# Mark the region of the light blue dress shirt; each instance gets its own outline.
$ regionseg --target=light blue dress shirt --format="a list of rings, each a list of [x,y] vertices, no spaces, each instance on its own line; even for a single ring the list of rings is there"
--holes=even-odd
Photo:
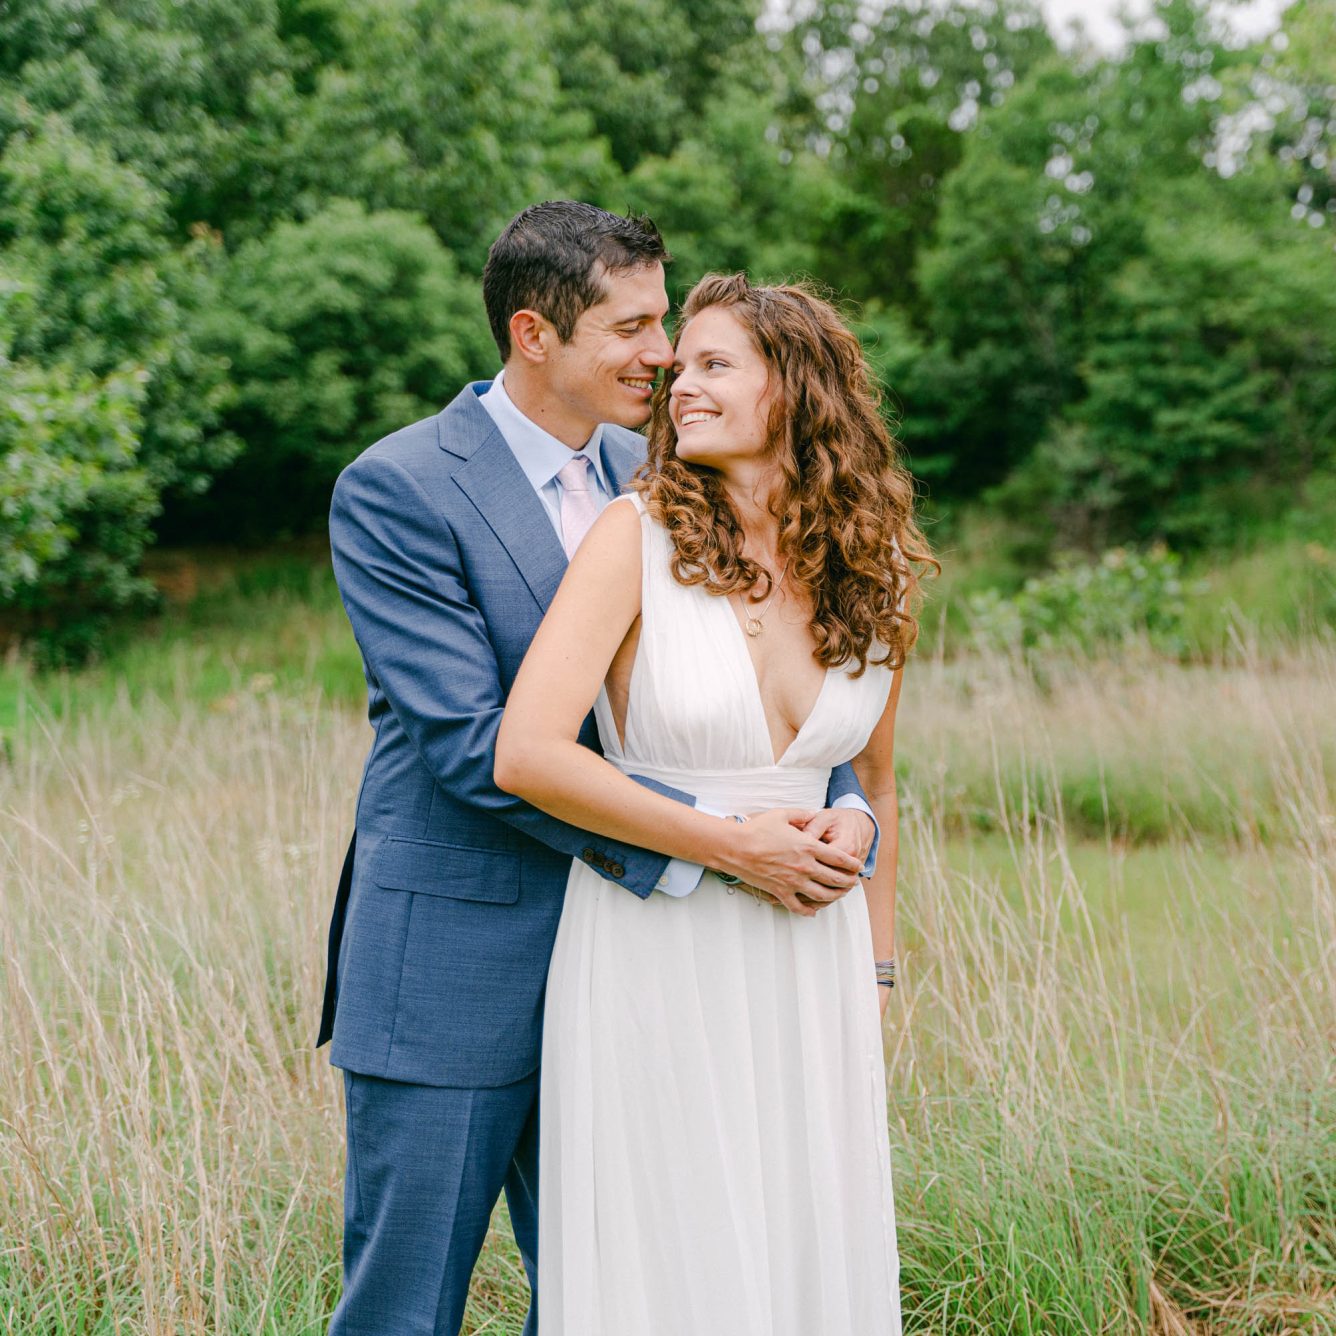
[[[601,511],[613,497],[600,457],[601,423],[582,447],[574,450],[539,426],[519,410],[504,388],[504,372],[499,372],[490,387],[479,400],[491,417],[541,501],[559,538],[561,534],[559,472],[577,453],[586,456],[591,464],[598,507]],[[656,884],[656,890],[675,897],[686,896],[698,886],[703,876],[703,866],[673,858]],[[835,807],[852,807],[865,812],[876,822],[867,804],[855,794],[846,794],[836,800]],[[697,810],[716,816],[726,815],[699,804]],[[869,876],[872,870],[870,866],[863,871]]]

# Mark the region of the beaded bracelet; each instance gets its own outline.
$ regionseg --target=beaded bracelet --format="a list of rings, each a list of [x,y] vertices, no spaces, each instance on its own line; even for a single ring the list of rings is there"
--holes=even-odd
[[[876,979],[878,986],[884,986],[891,989],[895,988],[896,961],[893,957],[887,960],[875,961]]]

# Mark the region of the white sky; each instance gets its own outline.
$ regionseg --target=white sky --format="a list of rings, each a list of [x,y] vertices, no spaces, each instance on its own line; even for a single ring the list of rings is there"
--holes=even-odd
[[[1073,19],[1080,19],[1096,44],[1107,49],[1116,45],[1121,30],[1115,16],[1121,9],[1141,18],[1150,10],[1149,0],[1038,0],[1050,27],[1059,38]],[[1280,13],[1286,6],[1288,0],[1235,0],[1235,2],[1217,4],[1215,9],[1227,17],[1229,24],[1241,38],[1252,39],[1272,31],[1278,26]]]

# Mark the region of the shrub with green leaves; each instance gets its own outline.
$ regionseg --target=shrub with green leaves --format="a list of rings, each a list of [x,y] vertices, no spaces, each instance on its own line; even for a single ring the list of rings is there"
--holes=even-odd
[[[1097,650],[1143,636],[1163,652],[1180,653],[1187,647],[1182,629],[1190,590],[1182,578],[1180,558],[1161,546],[1140,552],[1115,547],[1093,563],[1067,562],[1048,575],[1030,578],[1019,592],[1009,597],[994,589],[972,594],[969,603],[974,632],[985,644],[1004,648]]]
[[[1028,517],[1042,511],[1052,524],[1057,545],[1100,546],[1114,540],[1145,542],[1160,536],[1179,547],[1236,545],[1258,519],[1293,506],[1307,479],[1320,478],[1336,465],[1336,272],[1329,240],[1283,219],[1266,227],[1227,216],[1228,202],[1217,189],[1163,191],[1160,211],[1146,224],[1147,254],[1122,267],[1090,321],[1093,333],[1083,366],[1085,396],[1065,410],[998,498],[1006,508]]]
[[[326,512],[330,489],[340,469],[376,438],[436,411],[470,378],[491,372],[497,362],[477,283],[460,276],[452,256],[419,217],[396,211],[369,212],[358,203],[340,201],[305,222],[281,224],[265,237],[242,246],[230,262],[225,279],[226,305],[210,317],[204,335],[210,348],[228,357],[238,393],[227,423],[246,443],[246,454],[219,482],[208,509],[244,531],[300,527]]]
[[[18,610],[26,627],[36,630],[39,658],[49,663],[82,658],[95,643],[105,612],[142,601],[151,589],[136,573],[157,505],[157,489],[138,462],[143,394],[143,374],[123,373],[102,380],[66,367],[43,368],[30,363],[14,363],[0,355],[0,530],[0,605]]]
[[[94,647],[107,612],[141,602],[151,590],[137,571],[165,490],[200,490],[236,447],[216,427],[217,413],[229,390],[223,361],[200,351],[190,333],[195,314],[210,301],[209,272],[199,251],[173,245],[161,193],[102,149],[86,143],[55,118],[10,138],[0,159],[0,521],[0,608],[16,611],[19,634],[36,633],[42,656],[62,660],[81,657]]]
[[[44,366],[65,365],[100,378],[130,370],[142,372],[144,399],[139,460],[159,491],[172,487],[200,492],[214,472],[235,453],[236,443],[217,430],[218,415],[230,392],[223,359],[203,353],[192,333],[197,314],[217,302],[207,241],[181,248],[172,236],[163,193],[105,149],[82,140],[55,117],[28,132],[12,136],[0,158],[0,263],[22,281],[10,300],[7,322],[14,356]]]

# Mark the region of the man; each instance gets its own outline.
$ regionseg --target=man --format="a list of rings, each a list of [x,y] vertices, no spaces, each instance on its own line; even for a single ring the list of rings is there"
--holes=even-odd
[[[580,858],[636,896],[691,893],[703,870],[569,827],[500,792],[493,783],[493,748],[506,695],[574,546],[643,459],[643,442],[632,430],[648,421],[653,382],[674,355],[664,331],[666,250],[653,224],[572,202],[549,202],[518,214],[493,245],[484,276],[484,298],[505,370],[495,382],[470,385],[438,416],[409,426],[372,446],[342,473],[332,498],[331,543],[339,588],[363,656],[374,737],[358,796],[355,838],[347,856],[330,934],[330,967],[319,1043],[333,1036],[332,1062],[344,1071],[347,1118],[344,1292],[329,1329],[336,1336],[456,1336],[493,1206],[503,1189],[531,1285],[536,1277],[537,1100],[543,989],[571,859]],[[804,832],[769,813],[738,827],[736,868],[729,869],[787,904],[835,898],[852,884],[875,832],[848,767],[832,778],[832,800],[863,809],[824,813]],[[598,746],[592,719],[580,739]],[[683,802],[690,796],[641,780]],[[534,1304],[524,1331],[537,1329]]]

